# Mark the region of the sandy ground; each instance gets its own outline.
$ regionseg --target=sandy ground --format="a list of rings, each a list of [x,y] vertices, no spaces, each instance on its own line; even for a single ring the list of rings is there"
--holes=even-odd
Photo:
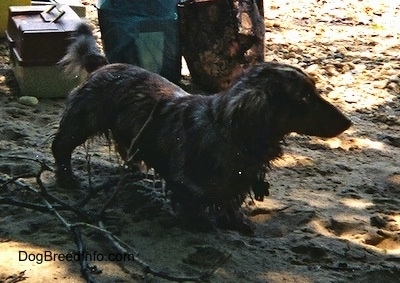
[[[105,227],[138,252],[137,256],[154,268],[171,274],[196,276],[212,267],[217,259],[230,254],[229,259],[215,270],[210,282],[372,282],[400,282],[400,24],[400,1],[305,1],[271,1],[265,3],[266,43],[266,60],[276,60],[300,66],[316,78],[323,96],[343,110],[355,124],[339,137],[327,140],[295,135],[288,137],[283,158],[276,161],[268,175],[271,185],[270,196],[254,205],[249,202],[245,207],[256,227],[254,237],[244,236],[232,231],[218,231],[206,233],[191,232],[181,228],[176,222],[160,189],[149,190],[150,186],[132,182],[120,190],[106,212]],[[44,200],[28,188],[39,188],[34,177],[40,169],[39,159],[51,167],[54,163],[50,151],[51,136],[55,132],[65,99],[40,99],[36,106],[27,106],[18,102],[19,91],[10,67],[6,40],[0,40],[0,282],[17,282],[25,278],[26,282],[86,282],[81,276],[79,263],[61,258],[76,251],[74,239],[60,219],[51,213],[45,213],[6,204],[10,199],[42,204]],[[91,211],[98,211],[111,195],[119,176],[118,159],[105,140],[97,139],[77,149],[73,158],[74,165],[85,187],[97,188],[102,185],[105,189],[96,195],[85,208]],[[98,257],[89,264],[99,273],[92,276],[99,282],[164,282],[165,280],[149,275],[145,276],[135,261],[106,261]],[[96,229],[82,228],[83,239],[89,254],[106,256],[117,252]],[[73,205],[86,193],[61,190],[55,186],[53,172],[45,171],[41,176],[49,193]],[[74,213],[58,209],[64,219],[70,223],[81,221]],[[88,17],[96,24],[96,10],[87,3]],[[61,254],[54,260],[41,260],[40,255]],[[17,182],[9,181],[14,177]]]

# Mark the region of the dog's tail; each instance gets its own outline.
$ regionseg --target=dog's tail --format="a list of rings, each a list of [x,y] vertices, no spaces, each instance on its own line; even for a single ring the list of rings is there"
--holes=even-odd
[[[83,22],[78,25],[71,43],[68,47],[66,55],[58,63],[65,68],[66,72],[71,73],[75,75],[79,75],[82,70],[86,70],[89,74],[90,73],[103,66],[108,64],[108,62],[97,46],[96,41],[91,28],[87,23]]]

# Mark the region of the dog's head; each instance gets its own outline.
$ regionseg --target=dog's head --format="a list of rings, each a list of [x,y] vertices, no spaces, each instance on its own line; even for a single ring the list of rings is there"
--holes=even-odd
[[[298,68],[287,65],[275,63],[264,63],[257,66],[248,72],[242,80],[242,82],[247,81],[246,85],[255,88],[255,91],[246,91],[251,104],[263,107],[263,111],[266,116],[266,121],[270,127],[275,127],[275,131],[285,134],[292,132],[302,134],[329,138],[340,134],[351,126],[350,120],[334,106],[322,98],[316,88],[313,80]]]

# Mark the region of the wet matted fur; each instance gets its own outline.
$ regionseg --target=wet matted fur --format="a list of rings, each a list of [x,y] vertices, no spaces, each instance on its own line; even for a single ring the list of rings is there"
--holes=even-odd
[[[182,207],[182,214],[196,222],[205,209],[211,207],[220,214],[229,228],[240,229],[247,226],[241,216],[240,205],[252,186],[259,178],[259,174],[268,163],[281,155],[281,142],[285,135],[292,132],[323,137],[333,137],[347,129],[352,124],[340,111],[320,96],[312,79],[298,68],[274,62],[262,63],[251,68],[233,83],[226,91],[212,95],[192,95],[160,76],[135,66],[127,64],[107,64],[104,58],[94,49],[92,33],[86,24],[82,24],[78,29],[76,40],[69,48],[69,52],[63,61],[64,65],[86,68],[90,73],[86,81],[71,93],[57,133],[52,144],[52,149],[56,164],[56,176],[61,185],[70,184],[73,179],[71,164],[71,155],[74,149],[92,136],[110,131],[120,154],[124,160],[139,161],[143,160],[149,167],[153,167],[165,179],[168,189],[172,190],[172,201]],[[85,66],[85,62],[90,62],[90,66]]]

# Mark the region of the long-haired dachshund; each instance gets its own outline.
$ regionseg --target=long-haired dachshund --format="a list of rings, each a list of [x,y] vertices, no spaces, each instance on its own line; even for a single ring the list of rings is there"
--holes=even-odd
[[[226,91],[212,95],[192,95],[159,75],[129,64],[108,64],[106,59],[97,49],[91,29],[87,24],[82,23],[77,29],[76,36],[61,64],[69,68],[86,69],[89,74],[85,82],[71,92],[57,133],[52,144],[52,149],[56,165],[56,176],[60,185],[68,186],[74,179],[71,167],[71,154],[76,147],[95,135],[110,132],[120,155],[126,161],[144,161],[148,167],[152,167],[165,179],[168,189],[172,191],[171,201],[180,207],[182,214],[196,223],[210,207],[228,228],[246,230],[247,225],[240,212],[240,207],[245,197],[259,179],[260,174],[268,163],[281,155],[281,140],[291,132],[322,137],[334,137],[349,128],[351,123],[340,111],[320,96],[312,79],[298,68],[273,62],[259,64],[249,69],[230,86]]]

